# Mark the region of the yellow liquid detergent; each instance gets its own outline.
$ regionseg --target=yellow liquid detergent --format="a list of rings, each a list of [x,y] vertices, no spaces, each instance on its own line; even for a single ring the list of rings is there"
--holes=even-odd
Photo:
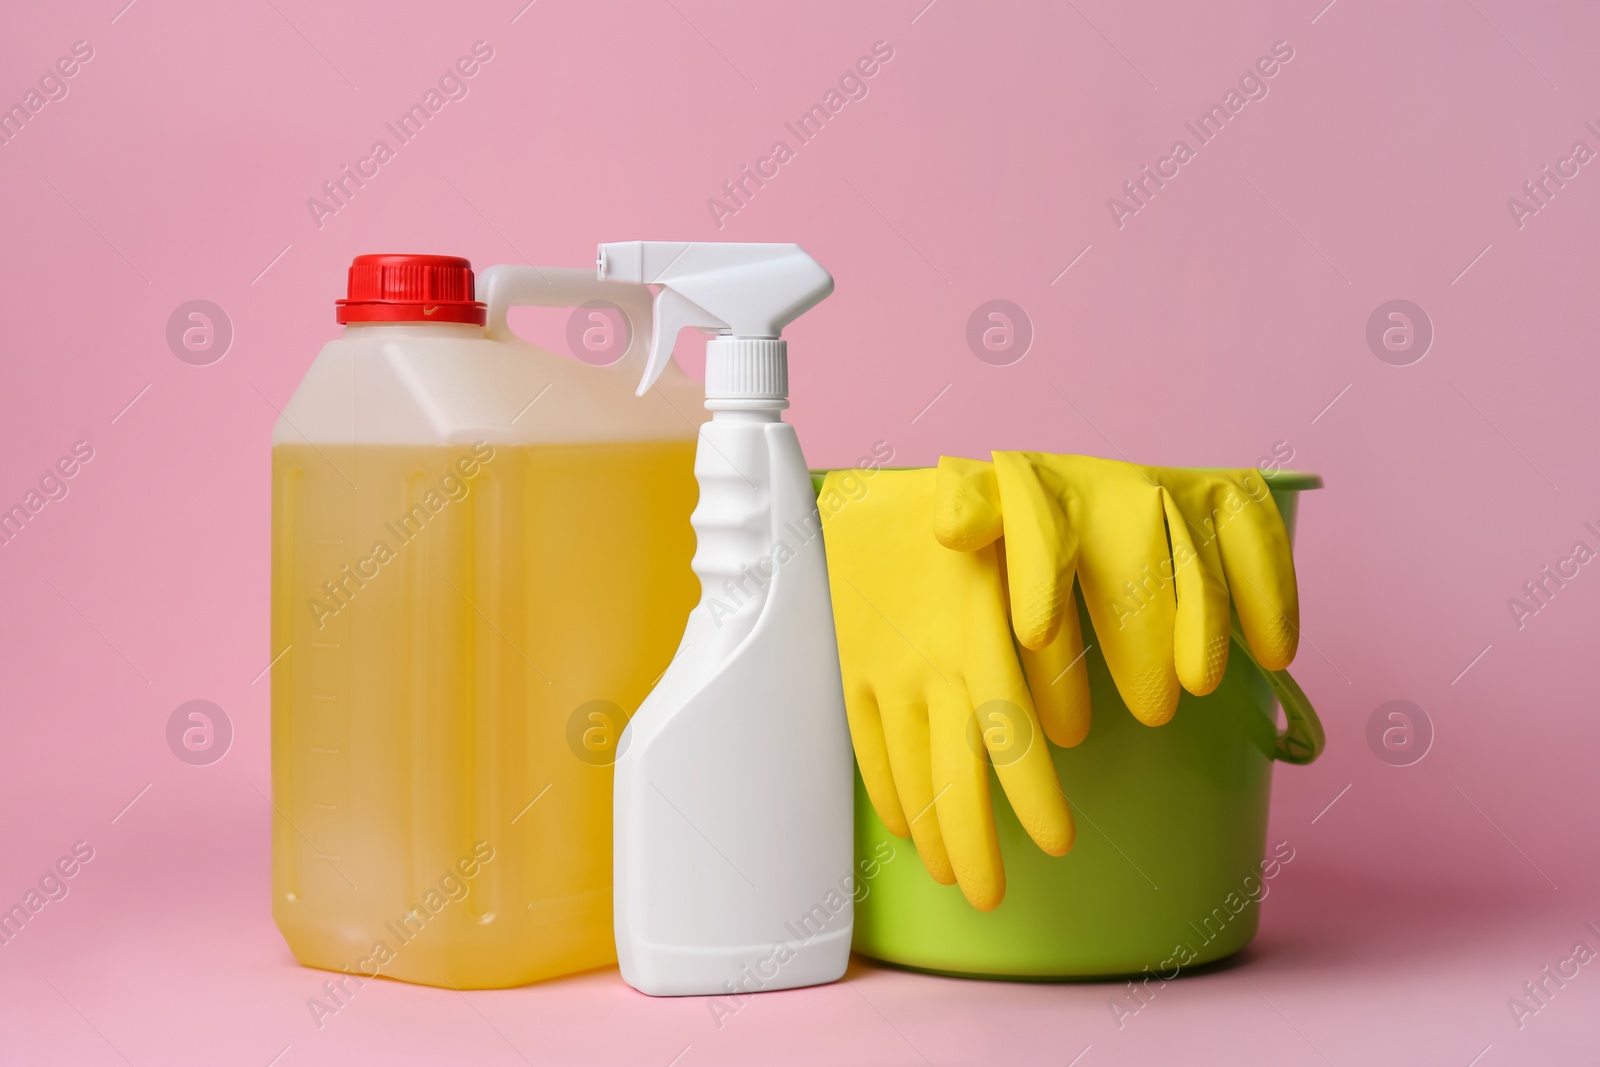
[[[277,445],[273,451],[272,669],[273,915],[298,960],[311,966],[462,988],[514,985],[615,962],[612,903],[612,769],[620,731],[670,661],[699,590],[693,571],[694,442],[656,444],[397,446]]]

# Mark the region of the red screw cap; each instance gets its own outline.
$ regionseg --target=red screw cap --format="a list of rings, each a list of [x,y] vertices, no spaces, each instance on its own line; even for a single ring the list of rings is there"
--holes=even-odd
[[[439,322],[484,325],[486,316],[484,304],[474,300],[474,275],[468,259],[452,256],[412,254],[373,254],[357,256],[349,269],[347,298],[337,301],[337,322]]]

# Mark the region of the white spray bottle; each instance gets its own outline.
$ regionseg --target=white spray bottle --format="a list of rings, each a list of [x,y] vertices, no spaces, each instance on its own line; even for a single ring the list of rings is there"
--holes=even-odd
[[[668,362],[679,330],[685,326],[719,331],[706,345],[706,405],[713,418],[701,426],[695,468],[701,495],[691,520],[698,540],[693,566],[703,588],[673,662],[633,718],[620,742],[614,788],[614,929],[622,977],[650,995],[728,995],[826,983],[844,975],[851,941],[854,897],[852,760],[817,505],[796,433],[779,415],[788,406],[786,345],[780,330],[833,291],[831,275],[795,244],[629,242],[600,245],[599,278],[658,286],[651,349],[639,395],[646,393]]]

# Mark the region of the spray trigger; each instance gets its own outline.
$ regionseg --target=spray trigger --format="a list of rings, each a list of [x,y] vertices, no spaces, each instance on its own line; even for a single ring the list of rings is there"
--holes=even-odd
[[[651,344],[647,364],[636,396],[643,396],[654,386],[672,356],[679,331],[686,327],[694,327],[711,332],[727,328],[726,324],[671,288],[663,286],[655,296]]]
[[[781,329],[833,291],[833,278],[797,245],[675,242],[618,242],[599,245],[597,268],[599,279],[660,286],[655,297],[651,347],[638,395],[643,395],[655,384],[671,356],[679,332],[684,326],[725,333],[736,339],[772,340],[768,357],[781,370],[784,353]]]

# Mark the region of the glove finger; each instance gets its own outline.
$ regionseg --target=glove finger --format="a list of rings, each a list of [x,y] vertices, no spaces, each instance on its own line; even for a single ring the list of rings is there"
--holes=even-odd
[[[1004,872],[992,811],[986,760],[981,756],[982,746],[970,744],[969,731],[975,729],[970,701],[956,686],[936,685],[929,695],[928,716],[931,739],[932,780],[939,825],[955,879],[969,903],[979,911],[991,911],[1001,903],[1005,892]]]
[[[1196,695],[1208,695],[1219,685],[1225,672],[1230,641],[1229,597],[1227,587],[1218,571],[1212,569],[1195,548],[1189,526],[1172,493],[1163,487],[1161,494],[1171,552],[1171,565],[1177,602],[1174,629],[1174,659],[1177,676],[1185,689]]]
[[[992,764],[1020,822],[1043,852],[1061,856],[1072,845],[1073,823],[1058,784],[1048,744],[1011,637],[1005,597],[1006,570],[1000,554],[990,547],[956,557],[988,572],[987,595],[970,603],[966,616],[967,630],[960,639],[966,666],[966,690],[975,707],[967,740],[974,755]],[[1048,649],[1079,640],[1075,602],[1070,603],[1071,626],[1063,624]]]
[[[974,730],[981,736],[969,738],[969,746],[986,752],[1018,820],[1041,850],[1052,856],[1064,855],[1072,846],[1074,835],[1073,819],[1056,776],[1055,767],[1028,692],[1018,676],[1013,687],[994,695],[977,694],[978,703],[974,711]]]
[[[1003,529],[999,492],[992,464],[986,461],[940,456],[935,493],[934,530],[936,538],[947,548],[959,551],[972,551],[990,544],[1001,536]]]
[[[1146,725],[1157,726],[1169,721],[1177,707],[1179,688],[1173,658],[1176,601],[1170,577],[1162,574],[1162,560],[1169,560],[1159,487],[1143,482],[1138,490],[1109,494],[1089,523],[1095,540],[1085,543],[1078,564],[1078,576],[1086,604],[1106,662],[1122,698],[1132,714]]]
[[[1263,477],[1253,470],[1235,478],[1217,510],[1216,524],[1224,573],[1241,625],[1256,660],[1267,670],[1285,670],[1296,656],[1299,634],[1299,610],[1297,584],[1290,543],[1280,514]]]
[[[872,804],[880,819],[891,833],[902,838],[910,836],[910,830],[896,789],[883,730],[882,718],[875,698],[867,686],[850,686],[845,691],[845,707],[853,746],[865,789]]]
[[[926,707],[910,701],[880,699],[879,704],[895,787],[911,838],[926,869],[935,880],[944,885],[954,884],[956,878],[934,802],[935,795],[929,744],[929,715]]]
[[[1019,655],[1040,723],[1050,741],[1061,747],[1074,747],[1083,741],[1090,727],[1091,707],[1087,662],[1075,594],[1069,594],[1069,602],[1055,639],[1040,650],[1021,648]]]
[[[1078,556],[1078,540],[1058,500],[1042,485],[1038,472],[1026,453],[995,452],[994,470],[1003,506],[1006,554],[1013,629],[1018,641],[1028,649],[1041,649],[1053,640],[1063,622],[1070,599],[1072,577]]]

